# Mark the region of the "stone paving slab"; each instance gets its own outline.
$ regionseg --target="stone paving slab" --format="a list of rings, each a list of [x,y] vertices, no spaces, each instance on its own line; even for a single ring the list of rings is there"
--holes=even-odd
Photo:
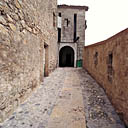
[[[64,80],[64,85],[57,101],[56,105],[53,110],[50,117],[47,128],[86,128],[85,121],[84,106],[83,102],[82,91],[80,85],[80,79],[78,77],[78,73],[77,75],[76,69],[72,69],[68,68],[70,69],[66,69],[67,74],[65,81]]]
[[[20,105],[18,109],[14,112],[12,116],[2,124],[0,124],[0,128],[124,128],[123,124],[120,120],[114,109],[106,96],[104,91],[96,82],[84,69],[68,68],[59,68],[53,72],[49,77],[45,78],[44,83],[39,87],[36,90],[24,103]]]

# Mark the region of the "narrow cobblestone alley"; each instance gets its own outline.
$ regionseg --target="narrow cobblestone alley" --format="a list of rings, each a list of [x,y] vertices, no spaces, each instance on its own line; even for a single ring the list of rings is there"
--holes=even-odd
[[[41,86],[37,88],[33,94],[22,104],[20,106],[13,114],[10,118],[0,125],[0,128],[124,128],[123,124],[120,120],[114,109],[108,99],[103,90],[90,76],[84,69],[68,68],[59,68],[54,71],[54,72],[50,74],[50,76],[46,78]]]

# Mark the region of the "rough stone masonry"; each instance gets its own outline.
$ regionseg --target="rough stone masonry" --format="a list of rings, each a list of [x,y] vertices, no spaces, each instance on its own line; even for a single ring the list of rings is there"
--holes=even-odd
[[[16,109],[18,105],[26,99],[28,95],[32,92],[35,87],[39,85],[42,80],[43,82],[43,74],[44,70],[43,63],[43,56],[44,44],[48,47],[47,54],[47,62],[48,60],[47,71],[48,73],[55,69],[57,60],[57,42],[56,38],[57,32],[56,27],[53,23],[56,16],[56,12],[57,4],[56,0],[4,0],[0,0],[0,123],[5,119]]]
[[[117,34],[110,38],[104,41],[88,46],[85,47],[84,52],[84,68],[86,68],[91,75],[102,85],[109,97],[116,110],[120,116],[121,118],[126,124],[128,127],[128,28],[126,28],[126,29]]]
[[[58,35],[59,55],[59,66],[63,67],[67,65],[68,64],[65,64],[68,59],[69,58],[70,58],[71,50],[72,50],[74,55],[71,55],[71,59],[68,60],[70,60],[71,60],[71,65],[74,67],[78,67],[78,63],[80,63],[82,61],[83,57],[83,53],[85,42],[85,30],[87,26],[86,25],[86,19],[85,21],[86,16],[85,15],[89,8],[87,7],[89,6],[77,6],[69,5],[71,6],[65,5],[58,5],[58,15],[61,19],[61,24],[59,29],[58,27]],[[68,63],[69,66],[70,61]],[[69,49],[66,49],[67,48]],[[82,68],[82,65],[81,66]]]

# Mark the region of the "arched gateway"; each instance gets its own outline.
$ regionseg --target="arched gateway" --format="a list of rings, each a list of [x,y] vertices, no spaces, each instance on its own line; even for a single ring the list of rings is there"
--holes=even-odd
[[[64,46],[66,47],[61,48],[59,54],[59,66],[62,67],[74,67],[74,52],[73,48],[69,46]]]

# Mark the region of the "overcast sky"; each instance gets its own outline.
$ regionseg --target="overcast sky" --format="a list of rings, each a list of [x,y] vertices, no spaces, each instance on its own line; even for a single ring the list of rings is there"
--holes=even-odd
[[[128,0],[58,0],[58,4],[78,5],[89,6],[89,9],[87,13],[86,12],[87,27],[88,25],[86,32],[86,36],[85,45],[87,45],[95,43],[106,39],[123,30],[127,28],[128,28]]]

